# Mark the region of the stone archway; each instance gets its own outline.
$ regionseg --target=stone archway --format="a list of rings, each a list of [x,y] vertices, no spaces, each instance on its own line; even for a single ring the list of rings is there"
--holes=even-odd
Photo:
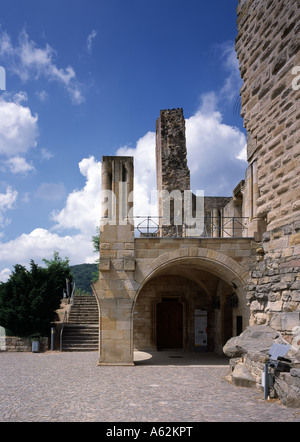
[[[157,272],[162,271],[169,266],[173,266],[177,262],[192,264],[196,264],[196,266],[209,271],[215,274],[229,283],[233,283],[236,287],[238,296],[242,296],[249,273],[244,267],[228,256],[214,250],[204,248],[193,247],[181,248],[164,253],[149,263],[146,261],[144,265],[140,265],[136,270],[134,279],[140,284],[136,293],[135,300],[136,300],[142,288]]]
[[[245,303],[244,286],[249,273],[238,263],[228,256],[207,248],[195,247],[179,247],[184,245],[178,242],[178,248],[163,253],[154,260],[148,256],[135,258],[135,268],[125,269],[124,263],[124,271],[119,271],[115,268],[111,268],[102,273],[101,277],[94,287],[96,295],[99,301],[100,309],[99,352],[99,365],[132,365],[134,352],[134,327],[137,302],[147,284],[153,282],[155,278],[164,276],[173,269],[180,275],[189,280],[191,284],[196,284],[202,294],[199,298],[199,306],[196,302],[192,305],[193,309],[203,308],[202,302],[206,295],[205,286],[198,277],[200,270],[214,276],[227,284],[235,287],[235,291],[240,301]],[[191,298],[186,300],[183,290],[177,295],[183,304],[185,321],[183,325],[185,342],[187,343],[191,328],[190,324],[191,316],[187,313]],[[141,315],[141,321],[147,327],[147,320]],[[219,338],[220,346],[223,342]],[[152,305],[156,306],[157,300]],[[175,242],[171,242],[172,248]],[[211,302],[207,298],[206,303]],[[165,295],[162,292],[159,296]]]
[[[231,258],[213,250],[193,247],[166,252],[146,266],[141,267],[137,272],[142,271],[144,279],[136,293],[133,323],[134,342],[135,348],[159,348],[159,338],[156,334],[158,325],[157,306],[161,304],[163,299],[177,299],[184,307],[183,324],[184,348],[192,348],[196,333],[194,324],[196,312],[202,311],[207,313],[208,329],[208,351],[215,351],[218,347],[218,352],[222,352],[222,346],[236,331],[236,321],[242,317],[235,311],[234,325],[232,317],[232,309],[227,306],[233,293],[238,297],[240,309],[245,308],[244,286],[248,274],[243,267]],[[217,290],[222,293],[221,300],[221,307],[212,307],[213,300],[213,294],[217,295]],[[250,314],[243,311],[243,318],[244,326],[248,325]],[[207,277],[210,281],[210,289],[207,285]],[[169,324],[170,331],[175,326]]]

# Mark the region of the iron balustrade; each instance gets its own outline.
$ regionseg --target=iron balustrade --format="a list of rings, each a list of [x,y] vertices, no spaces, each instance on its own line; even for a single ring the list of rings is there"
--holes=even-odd
[[[63,333],[65,324],[68,324],[69,314],[68,310],[65,310],[63,319],[60,332],[60,351],[62,351],[63,347]],[[68,302],[72,307],[74,304],[75,285],[75,283],[76,282],[72,283],[72,290],[70,298],[69,297]]]
[[[63,332],[65,324],[68,322],[68,314],[67,310],[65,310],[64,315],[64,316],[60,332],[60,351],[62,351],[63,347]]]
[[[160,225],[160,219],[163,217],[155,216],[135,216],[135,236],[150,237],[191,237],[195,236],[205,238],[230,238],[247,237],[248,227],[248,217],[219,217],[205,216],[203,222],[203,232],[199,235],[188,235],[188,229],[193,230],[193,226],[189,226],[184,223],[181,225]]]

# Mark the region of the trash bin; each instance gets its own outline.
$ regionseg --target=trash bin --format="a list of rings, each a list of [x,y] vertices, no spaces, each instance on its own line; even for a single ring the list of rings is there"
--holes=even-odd
[[[32,352],[34,353],[39,352],[39,341],[32,341]]]

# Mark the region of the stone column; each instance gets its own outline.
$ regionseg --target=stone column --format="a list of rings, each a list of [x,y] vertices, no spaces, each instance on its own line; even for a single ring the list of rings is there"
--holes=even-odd
[[[100,313],[99,365],[133,365],[132,315],[133,303],[136,292],[136,283],[133,277],[135,266],[134,237],[134,228],[132,216],[133,166],[133,157],[103,157],[102,162],[102,217],[100,225],[100,246],[99,279],[94,286],[95,293],[99,301]]]

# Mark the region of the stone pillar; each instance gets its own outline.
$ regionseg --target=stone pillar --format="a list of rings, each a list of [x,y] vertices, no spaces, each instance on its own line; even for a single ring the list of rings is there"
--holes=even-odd
[[[184,200],[184,190],[190,190],[190,172],[187,165],[187,158],[185,128],[185,122],[182,109],[168,109],[161,111],[156,123],[156,158],[157,180],[157,189],[159,193],[158,201],[159,207],[159,216],[168,218],[166,206],[169,206],[170,214],[170,224],[164,226],[160,217],[160,232],[161,236],[182,236],[182,226],[184,218],[183,208]],[[165,199],[161,196],[163,191],[166,191],[167,195]]]
[[[103,157],[102,162],[102,216],[100,226],[100,246],[99,279],[94,286],[95,293],[99,301],[100,313],[99,365],[133,365],[132,313],[133,309],[133,301],[136,291],[136,284],[133,278],[135,267],[134,236],[134,228],[132,216],[133,202],[133,157]]]
[[[220,227],[221,229],[220,222],[220,215],[219,210],[218,208],[214,208],[212,211],[212,236],[216,238],[220,237]]]

